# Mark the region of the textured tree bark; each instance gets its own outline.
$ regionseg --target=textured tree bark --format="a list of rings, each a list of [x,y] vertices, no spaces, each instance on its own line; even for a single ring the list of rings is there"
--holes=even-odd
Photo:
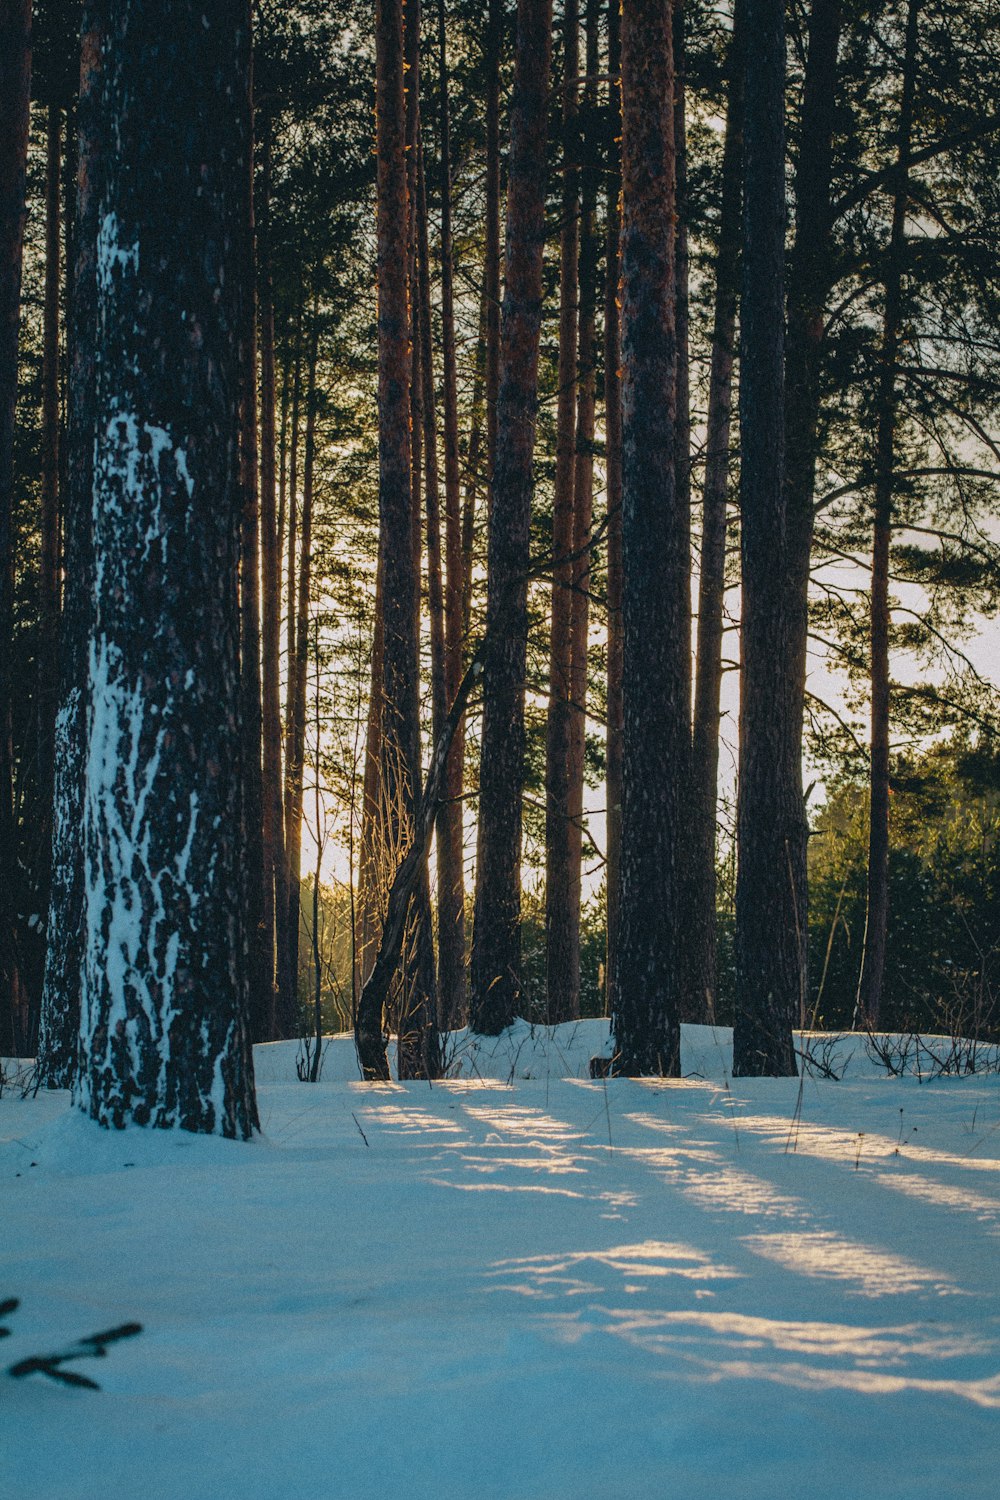
[[[577,0],[565,0],[563,17],[562,140],[562,179],[560,241],[560,298],[556,438],[556,465],[553,510],[553,556],[549,653],[549,697],[546,730],[546,882],[545,895],[547,1020],[551,1024],[564,1022],[579,1012],[579,934],[578,913],[574,932],[572,889],[572,836],[570,822],[570,738],[573,638],[572,634],[575,464],[577,349],[579,312],[580,176],[578,161],[579,25]]]
[[[795,733],[800,742],[803,733],[808,631],[808,600],[814,526],[814,498],[826,301],[835,278],[832,237],[832,147],[837,107],[837,58],[842,22],[842,0],[814,0],[810,16],[798,159],[794,185],[795,225],[788,270],[786,357],[786,443],[785,476],[788,586],[791,592],[789,666],[793,681]],[[797,883],[796,906],[804,914],[808,908],[806,849],[808,830],[804,803],[793,836],[798,842],[791,861]],[[801,923],[801,996],[807,994],[807,922]]]
[[[858,1014],[863,1023],[874,1027],[879,1023],[882,1004],[888,921],[890,697],[889,656],[889,557],[891,540],[897,406],[896,369],[902,318],[902,284],[906,239],[906,218],[909,201],[909,163],[911,155],[920,0],[908,0],[892,221],[886,265],[884,314],[878,379],[871,593],[871,654],[870,823],[864,949],[858,993]]]
[[[408,239],[407,137],[404,86],[404,26],[401,0],[379,0],[376,15],[378,217],[379,463],[380,565],[382,572],[382,645],[380,794],[394,821],[393,846],[401,852],[412,843],[417,798],[420,790],[417,645],[415,625],[418,603],[412,539],[410,409],[411,358],[408,256],[398,253]],[[399,1018],[401,1072],[404,1052],[419,1054],[422,1073],[431,1078],[441,1071],[434,996],[417,983],[409,987]],[[385,989],[369,984],[361,991],[355,1037],[364,1078],[388,1078],[384,1028]]]
[[[496,1035],[517,1015],[521,991],[520,920],[520,874],[524,740],[524,691],[527,633],[527,573],[544,245],[546,120],[551,44],[551,0],[519,0],[509,170],[505,292],[500,334],[500,367],[488,561],[487,629],[501,614],[510,622],[491,660],[484,691],[476,892],[471,981],[471,1020],[475,1030]]]
[[[303,808],[303,782],[305,751],[306,689],[309,646],[309,607],[311,579],[317,400],[316,389],[319,329],[318,314],[314,303],[307,363],[306,388],[306,420],[299,564],[297,574],[295,656],[288,666],[295,679],[292,694],[292,720],[289,727],[287,760],[285,821],[288,880],[288,962],[291,974],[296,979],[295,992],[297,996],[301,886],[301,851]]]
[[[17,382],[21,279],[25,214],[25,190],[31,64],[31,0],[12,0],[0,14],[0,1047],[19,1051],[22,1039],[16,1035],[14,998],[18,975],[16,918],[18,877],[13,804],[13,774],[10,712],[11,692],[10,666],[13,629],[13,448]]]
[[[795,907],[802,880],[795,864],[802,840],[801,747],[796,728],[790,658],[790,591],[785,581],[786,545],[784,491],[784,92],[785,46],[783,0],[748,0],[747,35],[754,39],[746,70],[740,409],[741,461],[740,491],[743,596],[736,914],[736,1009],[734,1033],[734,1073],[739,1076],[796,1074],[792,1029],[802,1005],[801,939],[806,916]]]
[[[96,273],[96,431],[92,512],[96,590],[90,649],[85,819],[87,933],[83,983],[78,1104],[103,1125],[151,1124],[248,1138],[257,1122],[245,1001],[245,952],[241,895],[240,680],[238,574],[241,508],[239,461],[239,344],[245,322],[243,268],[250,38],[246,0],[173,0],[169,5],[104,6],[106,53],[99,87],[102,127],[116,146],[104,159],[98,218]]]
[[[701,560],[698,599],[698,625],[690,790],[689,890],[690,910],[687,939],[686,1005],[688,1013],[702,1020],[714,1019],[717,989],[716,962],[716,841],[724,596],[733,373],[741,223],[745,0],[736,0],[729,57],[726,129],[723,152],[719,238],[715,272],[715,300],[711,357],[702,512]]]
[[[68,336],[68,423],[64,539],[65,587],[59,626],[59,700],[54,739],[53,837],[45,969],[38,1053],[39,1076],[46,1087],[71,1087],[76,1074],[79,1041],[81,985],[86,924],[83,828],[87,746],[88,662],[94,580],[92,525],[93,460],[96,432],[94,391],[98,224],[105,148],[99,91],[104,45],[104,13],[88,3],[82,17],[80,90],[77,108],[78,144],[73,279]]]
[[[459,464],[453,246],[451,220],[451,155],[445,0],[439,0],[438,17],[441,141],[441,291],[445,494],[445,699],[453,703],[463,675],[464,632],[463,603],[465,585]],[[438,875],[438,976],[440,1023],[444,1031],[463,1024],[466,1015],[464,838],[462,797],[464,781],[464,721],[460,721],[449,753],[436,827]]]
[[[274,936],[274,969],[271,976],[269,1035],[271,1039],[291,1035],[294,1019],[289,1001],[291,989],[286,920],[276,921],[276,912],[287,910],[287,871],[284,840],[282,789],[280,686],[280,637],[281,603],[280,548],[276,512],[275,428],[276,407],[273,286],[270,258],[271,121],[264,124],[259,254],[261,382],[260,417],[260,501],[262,609],[263,856],[265,883],[265,924]]]
[[[244,313],[240,352],[240,478],[242,498],[240,578],[241,678],[241,729],[243,744],[243,868],[247,957],[247,1005],[252,1041],[270,1040],[271,976],[273,969],[272,932],[265,919],[265,879],[263,833],[262,713],[259,452],[257,425],[257,322],[253,136],[253,112],[252,81],[246,99],[248,150],[245,188],[243,265]]]
[[[487,303],[486,357],[487,468],[489,479],[488,516],[493,514],[492,489],[496,465],[498,405],[500,374],[501,274],[501,165],[500,142],[500,74],[502,65],[505,6],[504,0],[488,0],[487,41],[485,253],[484,272]]]
[[[51,841],[51,815],[54,731],[58,694],[58,638],[60,599],[59,501],[61,452],[60,429],[60,345],[62,112],[57,104],[50,104],[47,111],[46,192],[46,249],[43,330],[41,540],[39,560],[38,761],[40,835],[43,846],[40,859],[42,911],[48,904],[48,846]]]
[[[616,0],[610,0],[608,11],[608,60],[609,70],[608,135],[609,174],[607,188],[605,242],[606,272],[604,307],[604,369],[607,518],[607,655],[606,773],[607,865],[606,869],[607,937],[605,976],[606,1010],[614,1015],[616,1000],[617,945],[619,918],[621,831],[623,711],[622,699],[622,490],[621,457],[620,323],[618,300],[620,269],[621,214],[620,207],[621,172],[620,7]]]
[[[680,1061],[679,985],[683,812],[690,728],[685,708],[688,602],[683,598],[688,574],[688,517],[681,512],[676,482],[676,300],[673,69],[670,7],[657,0],[636,0],[622,12],[622,148],[621,351],[622,387],[624,708],[621,876],[615,1007],[612,1019],[616,1073],[677,1075]]]
[[[571,637],[570,710],[567,761],[567,809],[569,836],[568,891],[570,949],[571,1015],[580,1015],[580,948],[588,675],[589,609],[592,561],[589,549],[593,514],[593,468],[596,392],[596,308],[599,247],[596,232],[597,177],[590,155],[592,146],[586,142],[587,164],[581,168],[581,192],[576,429],[575,433],[573,562],[571,573]],[[586,121],[591,121],[595,113],[598,64],[598,0],[587,0],[585,20],[586,47],[583,104]]]

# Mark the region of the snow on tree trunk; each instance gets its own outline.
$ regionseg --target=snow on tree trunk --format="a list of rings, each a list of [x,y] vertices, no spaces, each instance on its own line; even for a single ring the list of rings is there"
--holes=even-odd
[[[93,488],[95,611],[90,638],[84,815],[86,939],[83,974],[78,1104],[103,1125],[151,1124],[247,1138],[257,1123],[247,1025],[242,889],[239,615],[237,585],[240,537],[239,346],[244,315],[241,278],[248,122],[249,14],[244,0],[150,2],[107,6],[100,108],[109,141],[97,218],[95,442]]]

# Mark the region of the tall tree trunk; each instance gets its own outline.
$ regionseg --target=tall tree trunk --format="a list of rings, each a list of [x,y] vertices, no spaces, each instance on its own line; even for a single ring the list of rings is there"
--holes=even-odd
[[[247,954],[248,1016],[253,1041],[270,1040],[271,980],[273,969],[272,933],[265,919],[265,875],[263,833],[261,622],[259,455],[257,423],[257,321],[252,86],[247,97],[247,130],[249,143],[245,189],[244,257],[243,268],[244,312],[240,354],[240,476],[242,500],[240,581],[241,655],[241,711],[244,842],[243,868]]]
[[[802,740],[807,666],[808,602],[814,526],[814,497],[821,394],[821,378],[826,302],[835,277],[832,237],[832,149],[837,107],[837,58],[842,22],[842,0],[814,0],[810,15],[798,159],[794,184],[795,226],[788,268],[785,419],[786,437],[785,479],[790,640],[788,666],[792,684],[795,738]],[[807,816],[803,802],[793,832],[791,867],[796,883],[796,909],[800,914],[800,1020],[803,1025],[808,982],[807,923]]]
[[[408,258],[398,253],[408,236],[407,139],[404,88],[404,26],[401,0],[378,0],[376,19],[378,213],[379,451],[380,564],[382,571],[383,626],[380,778],[383,798],[395,821],[396,849],[410,845],[420,784],[417,644],[415,626],[418,602],[412,543],[410,423],[411,332],[408,296]],[[436,1076],[441,1066],[432,996],[414,989],[400,1018],[400,1040],[415,1038],[426,1076]],[[364,1078],[388,1078],[381,996],[373,1004],[366,986],[359,1004],[355,1033]]]
[[[288,668],[295,678],[292,693],[292,716],[288,736],[285,819],[288,884],[288,916],[289,966],[297,987],[301,888],[301,847],[303,812],[303,785],[305,750],[306,687],[309,647],[309,611],[312,553],[312,523],[314,498],[317,396],[316,391],[319,327],[318,313],[314,302],[307,365],[306,388],[306,421],[299,565],[297,572],[295,655]]]
[[[466,469],[461,521],[462,577],[461,619],[463,636],[463,657],[471,628],[474,549],[477,495],[483,469],[487,316],[488,312],[485,275],[480,296],[479,328],[474,369],[470,427],[465,456]]]
[[[572,593],[574,533],[574,492],[580,224],[578,155],[579,27],[577,0],[564,0],[562,104],[562,181],[560,241],[560,304],[557,391],[556,464],[553,517],[549,695],[546,735],[546,920],[547,1018],[550,1024],[566,1021],[579,1012],[579,964],[578,919],[574,944],[569,778],[572,653]]]
[[[297,531],[298,460],[300,425],[304,285],[300,282],[292,343],[286,357],[283,399],[278,518],[276,542],[279,577],[283,546],[287,546],[287,609],[285,639],[284,775],[280,792],[282,827],[282,868],[275,881],[275,931],[278,1035],[297,1037],[299,1016],[296,963],[293,959],[293,937],[289,923],[290,910],[289,889],[290,882],[288,812],[288,783],[291,728],[293,715],[296,599],[295,592]],[[278,607],[280,613],[281,595],[279,582]]]
[[[715,271],[715,296],[708,406],[698,608],[697,653],[690,785],[689,860],[690,913],[687,937],[686,1011],[702,1020],[714,1020],[717,989],[716,952],[716,841],[724,595],[733,372],[741,229],[745,0],[736,0],[729,57],[726,128],[723,153],[719,237]]]
[[[475,1030],[496,1035],[516,1017],[521,995],[520,876],[524,739],[524,693],[527,638],[527,577],[545,224],[545,166],[551,37],[551,0],[519,0],[509,170],[505,293],[501,322],[497,424],[488,561],[487,629],[502,615],[505,633],[491,658],[484,689],[476,891],[471,982],[471,1020]]]
[[[47,908],[52,786],[54,726],[58,694],[58,633],[60,602],[60,525],[59,502],[60,474],[60,295],[62,113],[58,106],[50,103],[47,113],[46,213],[46,247],[43,344],[41,538],[39,565],[38,762],[39,809],[43,846],[40,852],[42,910]]]
[[[73,278],[68,327],[68,417],[64,542],[65,586],[59,629],[59,700],[54,742],[53,837],[45,969],[38,1053],[39,1077],[47,1087],[70,1087],[76,1077],[81,1013],[81,984],[87,919],[82,831],[87,767],[88,661],[95,574],[92,529],[96,411],[94,397],[97,315],[97,252],[106,141],[100,101],[100,84],[105,52],[106,24],[102,5],[88,3],[82,17],[80,89],[76,113],[78,136]]]
[[[463,553],[459,458],[453,248],[451,220],[451,156],[445,0],[438,0],[438,22],[441,138],[441,291],[445,489],[445,695],[448,703],[453,703],[463,676],[465,567]],[[436,824],[438,878],[438,976],[440,1021],[445,1031],[462,1024],[466,1015],[464,838],[462,797],[464,780],[464,719],[457,727],[446,768],[441,805]]]
[[[0,1047],[12,1052],[20,1039],[14,1035],[14,996],[17,972],[17,896],[18,876],[13,799],[13,769],[10,714],[13,625],[13,450],[16,406],[21,279],[25,217],[25,194],[31,59],[31,0],[11,0],[0,14]]]
[[[785,62],[783,0],[748,0],[747,29],[754,48],[747,53],[740,378],[742,601],[742,643],[736,911],[736,1006],[733,1066],[737,1076],[796,1074],[792,1029],[801,1005],[801,943],[807,913],[798,911],[795,898],[802,885],[796,862],[802,841],[801,746],[796,727],[789,658],[790,592],[785,581],[786,541],[783,483],[784,437],[784,86]]]
[[[274,969],[271,976],[269,1035],[272,1039],[293,1034],[294,1018],[286,920],[276,921],[276,912],[287,910],[287,869],[284,840],[281,761],[280,646],[281,597],[280,548],[276,512],[275,431],[276,406],[273,287],[270,254],[271,120],[264,123],[259,254],[261,383],[260,420],[260,505],[262,605],[263,859],[265,880],[265,924],[274,944]]]
[[[864,953],[858,993],[858,1013],[863,1022],[873,1027],[879,1023],[882,1004],[888,920],[889,829],[889,714],[890,710],[889,635],[890,618],[889,575],[897,409],[896,372],[902,315],[903,280],[912,139],[920,0],[908,0],[892,222],[886,264],[884,316],[878,374],[871,596],[870,822]]]
[[[151,1124],[248,1138],[257,1122],[246,1012],[241,866],[240,681],[238,575],[241,505],[239,462],[239,339],[245,320],[241,271],[247,164],[250,33],[247,0],[107,7],[105,64],[100,86],[103,127],[116,146],[105,159],[97,254],[96,432],[93,509],[96,607],[90,644],[87,793],[84,814],[87,910],[78,1103],[104,1125]]]
[[[620,198],[621,172],[620,8],[618,0],[608,0],[608,63],[609,67],[608,134],[609,175],[607,184],[605,241],[606,269],[604,308],[604,373],[607,521],[607,636],[606,785],[607,855],[606,876],[607,936],[605,978],[606,1008],[609,1015],[615,1013],[620,884],[623,715],[622,692],[623,635],[622,624],[622,517],[620,339],[619,291],[621,224]]]
[[[500,76],[503,54],[505,0],[488,0],[487,36],[486,131],[486,167],[485,256],[484,269],[487,306],[486,361],[487,468],[489,479],[488,517],[493,518],[492,496],[497,454],[497,431],[501,349],[501,181],[500,126]]]
[[[675,183],[672,43],[670,9],[659,0],[636,0],[622,14],[623,194],[621,352],[622,359],[624,715],[621,880],[614,1029],[617,1073],[677,1075],[680,1061],[679,988],[683,812],[689,739],[685,694],[687,642],[688,519],[679,506],[675,468],[676,340]]]
[[[301,395],[302,391],[302,327],[304,298],[301,289],[294,347],[289,448],[289,472],[287,510],[286,608],[286,679],[285,730],[286,740],[290,736],[294,713],[296,641],[295,635],[297,614],[296,572],[298,539],[298,509]],[[286,821],[288,809],[288,785],[287,774],[284,800]],[[289,839],[286,825],[286,844]]]
[[[684,0],[672,0],[672,29],[674,68],[674,106],[676,219],[676,310],[675,314],[676,348],[675,480],[678,508],[687,519],[688,582],[684,597],[687,602],[687,616],[684,634],[689,644],[685,662],[684,696],[689,722],[691,714],[691,668],[690,551],[691,467],[689,261],[688,226],[690,215],[688,196],[686,75],[686,57]],[[691,1020],[695,1018],[684,1013],[685,1000],[682,995],[682,1019]]]
[[[581,170],[581,195],[576,429],[575,433],[573,562],[571,573],[571,642],[570,709],[567,760],[567,811],[569,834],[568,888],[571,1002],[572,1016],[580,1015],[580,948],[588,675],[588,652],[591,557],[589,550],[593,513],[593,467],[596,389],[596,304],[599,247],[596,232],[597,177],[591,158],[592,144],[588,138],[585,147],[587,163]],[[586,0],[586,80],[583,93],[584,115],[589,125],[596,107],[596,76],[598,69],[598,0]]]

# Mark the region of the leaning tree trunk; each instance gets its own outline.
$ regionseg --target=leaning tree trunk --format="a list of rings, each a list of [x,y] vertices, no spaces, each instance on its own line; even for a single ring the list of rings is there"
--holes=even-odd
[[[742,608],[742,648],[736,911],[736,1005],[733,1066],[735,1075],[783,1075],[796,1073],[792,1028],[800,1012],[802,972],[800,954],[806,914],[795,906],[802,879],[796,864],[802,841],[801,745],[796,729],[789,657],[789,591],[785,581],[784,426],[784,87],[785,59],[783,0],[748,0],[747,33],[754,43],[747,55],[740,369]]]
[[[902,318],[902,285],[916,73],[916,58],[920,0],[909,0],[908,6],[892,222],[886,264],[884,316],[878,378],[871,595],[870,824],[864,950],[857,1005],[860,1020],[872,1027],[880,1023],[888,926],[890,691],[889,662],[889,572],[897,410],[896,369]]]
[[[698,605],[698,628],[690,784],[689,861],[690,910],[687,937],[687,1008],[702,1020],[714,1021],[717,990],[716,957],[716,846],[723,621],[734,348],[738,289],[742,186],[744,0],[736,0],[729,57],[726,129],[723,152],[720,221],[715,273],[715,299],[710,368]]]
[[[88,761],[83,830],[86,852],[86,929],[78,1103],[103,1125],[151,1124],[248,1138],[257,1122],[246,1011],[242,884],[238,566],[241,510],[239,463],[239,344],[244,321],[242,244],[247,163],[250,33],[247,0],[176,0],[167,6],[109,4],[99,106],[102,132],[116,143],[105,159],[98,215],[96,324],[87,333],[98,345],[93,501],[95,608],[89,651]]]
[[[610,0],[608,15],[608,48],[609,70],[608,131],[609,173],[606,197],[604,331],[604,371],[607,522],[607,678],[606,735],[606,812],[607,832],[606,909],[607,930],[605,986],[607,1014],[614,1014],[619,918],[621,832],[623,707],[622,702],[622,548],[620,326],[618,299],[621,237],[620,178],[621,99],[620,86],[620,9],[618,0]]]
[[[670,10],[659,0],[635,0],[622,14],[622,168],[621,331],[623,510],[623,694],[624,710],[621,875],[615,1007],[615,1073],[677,1075],[680,1062],[679,991],[683,812],[689,733],[686,705],[688,518],[680,509],[675,470],[676,301],[673,76]]]
[[[557,385],[556,456],[552,544],[553,557],[549,649],[549,698],[546,729],[546,871],[545,904],[547,1021],[551,1024],[564,1022],[579,1013],[579,942],[578,919],[574,938],[572,898],[569,784],[572,654],[572,593],[574,533],[574,494],[580,226],[578,145],[579,29],[577,0],[565,0],[563,27],[562,130],[562,178],[560,244],[560,307]]]
[[[93,463],[96,428],[94,397],[98,225],[102,191],[104,124],[99,101],[105,42],[105,15],[97,5],[89,4],[82,18],[81,75],[77,110],[78,156],[75,251],[68,337],[69,361],[66,487],[63,548],[65,580],[59,635],[59,700],[54,739],[53,834],[46,954],[38,1054],[39,1077],[49,1087],[71,1087],[76,1073],[80,1018],[80,1001],[86,921],[84,851],[81,835],[84,814],[88,688],[88,659],[94,580],[92,524]]]
[[[519,0],[509,170],[505,293],[501,321],[497,425],[488,558],[487,630],[502,615],[506,630],[491,659],[484,690],[476,892],[471,981],[471,1020],[475,1030],[496,1035],[516,1017],[521,995],[520,876],[524,747],[524,695],[527,642],[527,577],[545,226],[545,165],[551,37],[551,0]]]
[[[25,194],[31,63],[31,0],[11,0],[0,13],[0,1049],[15,1051],[14,998],[18,983],[16,919],[18,874],[15,837],[10,706],[13,623],[13,453],[17,382],[21,278],[25,216]]]
[[[382,572],[382,641],[380,794],[395,823],[399,850],[410,844],[420,784],[416,618],[418,602],[412,540],[410,410],[411,357],[408,256],[399,252],[408,242],[407,138],[404,87],[404,33],[402,0],[379,0],[376,13],[379,393],[379,467],[380,565]],[[367,985],[357,1007],[356,1040],[364,1078],[388,1078],[382,990],[376,996]],[[416,994],[408,999],[408,1013],[400,1016],[400,1028],[417,1037],[427,1077],[441,1071],[435,1016],[430,1008],[434,996]]]

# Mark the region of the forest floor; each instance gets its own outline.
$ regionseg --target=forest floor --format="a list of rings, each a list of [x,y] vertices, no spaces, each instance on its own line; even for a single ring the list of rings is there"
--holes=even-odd
[[[0,1373],[0,1496],[53,1500],[376,1500],[700,1500],[704,1497],[874,1500],[996,1496],[1000,1433],[1000,1077],[887,1077],[856,1039],[811,1046],[843,1079],[731,1080],[729,1032],[685,1029],[683,1080],[591,1082],[586,1062],[606,1041],[606,1022],[588,1022],[547,1032],[519,1025],[499,1040],[453,1038],[455,1079],[440,1085],[360,1085],[350,1039],[333,1039],[317,1086],[296,1081],[294,1043],[255,1049],[263,1135],[248,1145],[153,1130],[106,1133],[74,1111],[65,1093],[0,1097],[2,1297],[21,1298],[2,1348],[3,1367],[132,1318],[144,1333],[70,1367],[99,1381],[101,1392]]]

